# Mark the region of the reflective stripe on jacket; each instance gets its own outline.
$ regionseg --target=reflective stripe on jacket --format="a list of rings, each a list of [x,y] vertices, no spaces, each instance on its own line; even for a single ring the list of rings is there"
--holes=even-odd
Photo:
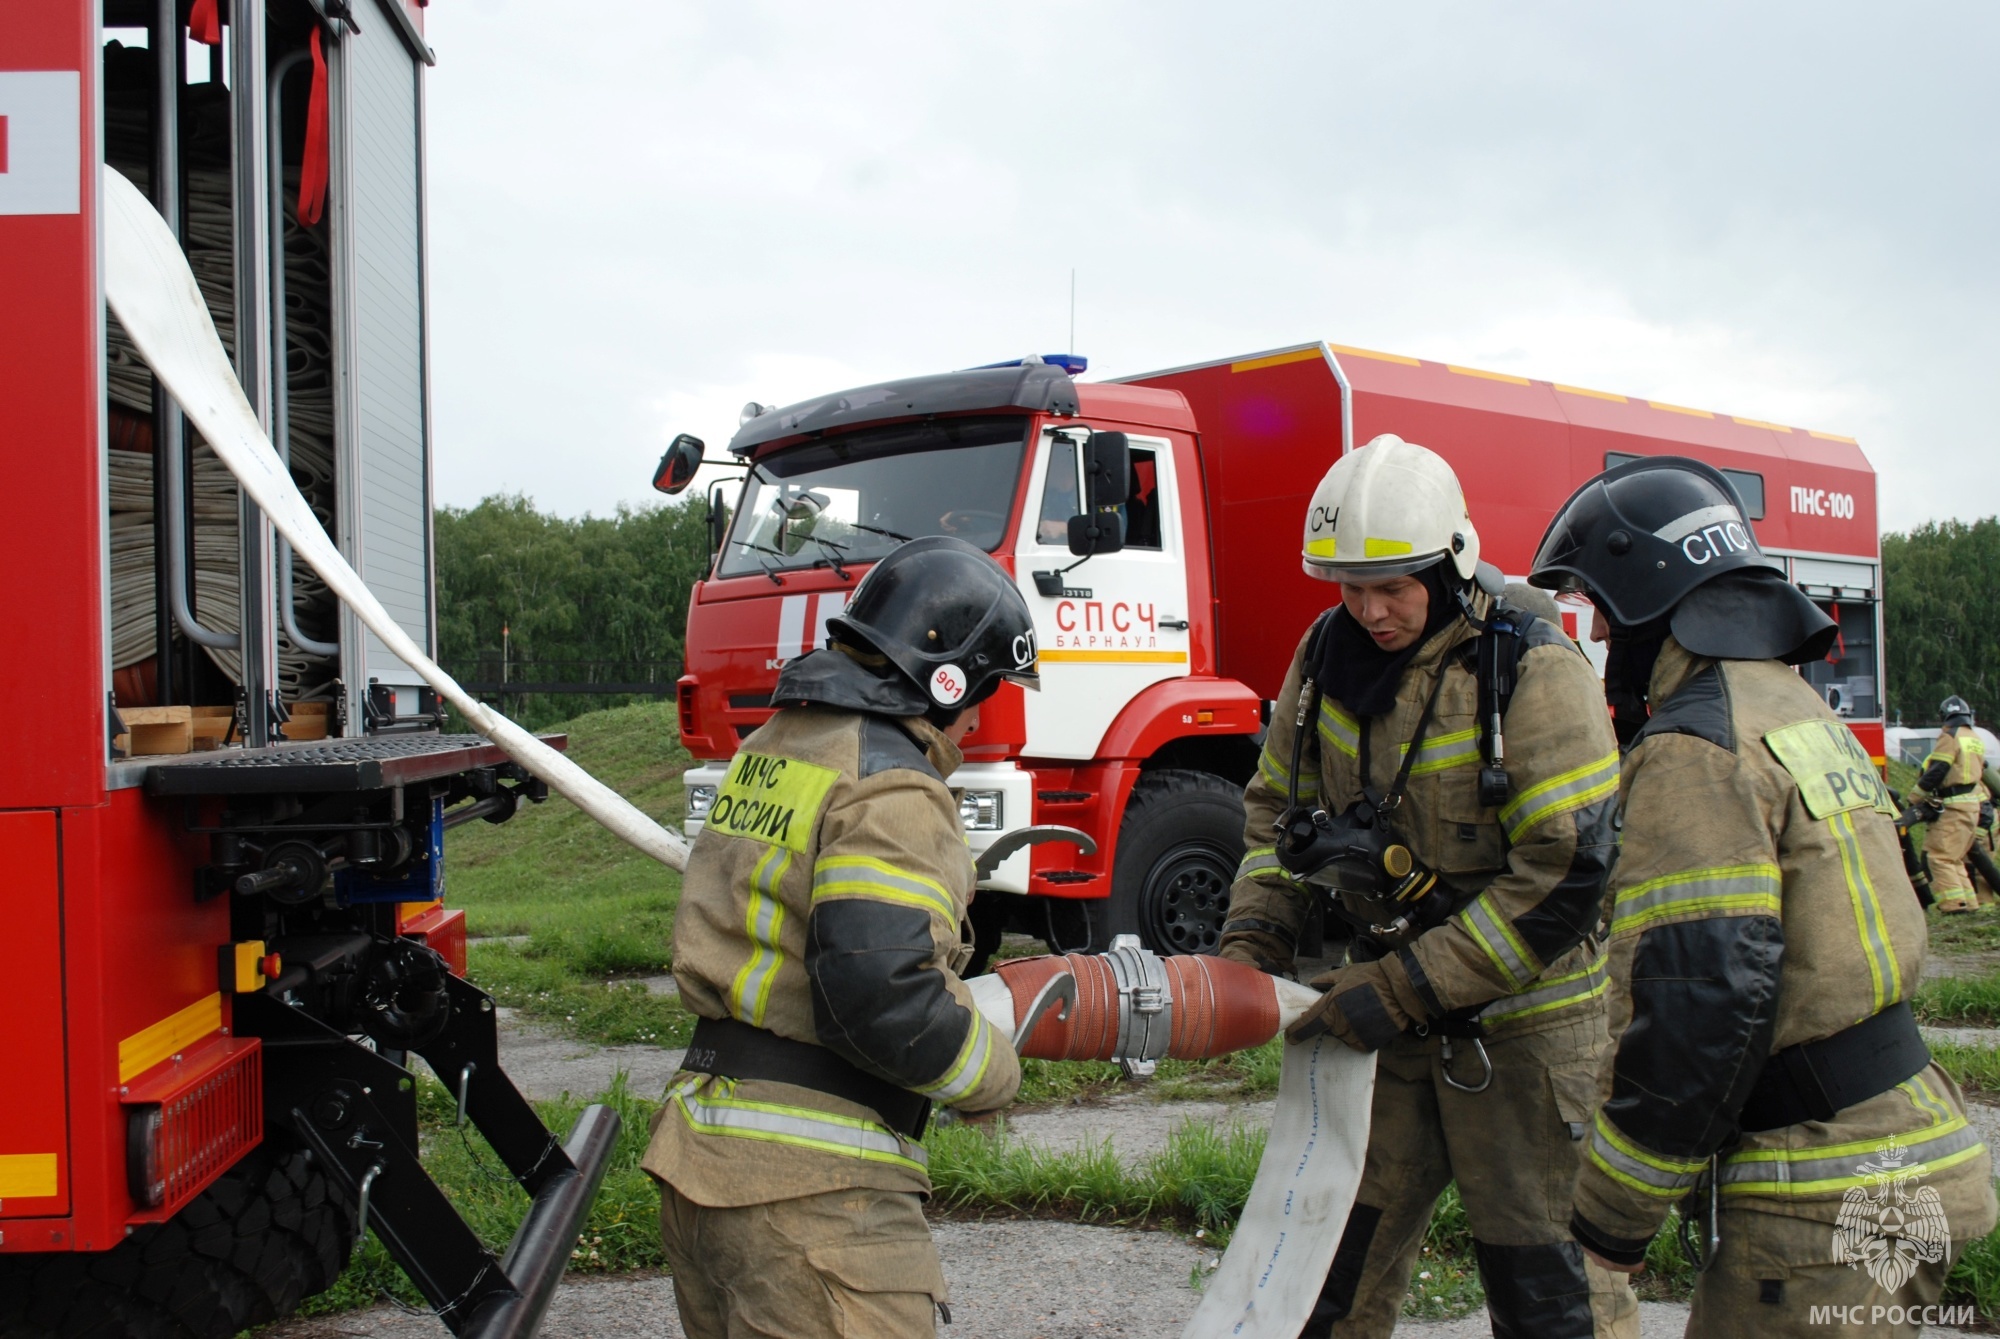
[[[1482,1016],[1495,1031],[1525,1031],[1566,1021],[1575,1006],[1602,1007],[1601,952],[1592,936],[1600,924],[1604,884],[1615,847],[1611,822],[1618,776],[1617,748],[1596,676],[1573,642],[1544,620],[1531,625],[1519,663],[1517,685],[1504,721],[1509,793],[1498,807],[1481,806],[1476,785],[1482,760],[1477,678],[1467,660],[1476,632],[1460,617],[1432,637],[1407,667],[1390,714],[1367,719],[1372,788],[1381,795],[1393,781],[1439,673],[1445,675],[1429,727],[1417,747],[1403,801],[1394,816],[1395,831],[1420,863],[1439,871],[1461,908],[1444,923],[1411,940],[1389,943],[1437,1013],[1486,1006]],[[1247,850],[1232,890],[1230,921],[1296,939],[1310,909],[1310,892],[1288,876],[1276,859],[1273,826],[1284,808],[1304,666],[1302,638],[1273,711],[1257,774],[1245,788]],[[1337,814],[1361,797],[1359,765],[1363,724],[1341,702],[1325,697],[1302,750],[1300,798]],[[1483,617],[1492,602],[1482,594],[1474,606]],[[1367,904],[1342,895],[1356,912]]]
[[[1621,788],[1622,850],[1612,882],[1613,1019],[1630,1018],[1618,1037],[1609,1099],[1597,1114],[1576,1193],[1577,1216],[1609,1243],[1644,1243],[1719,1152],[1722,1195],[1796,1216],[1837,1222],[1847,1192],[1915,1174],[1941,1196],[1954,1238],[1982,1235],[1995,1221],[1987,1158],[1952,1082],[1935,1066],[1824,1121],[1739,1136],[1736,1119],[1768,1057],[1783,1048],[1832,1036],[1909,997],[1919,981],[1925,942],[1924,916],[1904,873],[1886,787],[1849,730],[1795,671],[1777,662],[1697,659],[1670,639],[1658,657],[1651,685],[1652,715],[1625,759]]]
[[[826,1046],[871,1075],[946,1104],[982,1111],[1011,1101],[1020,1079],[1011,1043],[980,1016],[956,970],[967,957],[959,932],[974,880],[956,802],[942,780],[961,760],[956,747],[920,718],[893,718],[817,705],[783,709],[742,743],[693,849],[674,926],[674,972],[683,1004],[701,1017],[738,1019],[795,1041]],[[929,1192],[922,1148],[881,1124],[872,1110],[806,1088],[683,1073],[672,1086],[643,1166],[698,1204],[744,1205],[850,1187]]]

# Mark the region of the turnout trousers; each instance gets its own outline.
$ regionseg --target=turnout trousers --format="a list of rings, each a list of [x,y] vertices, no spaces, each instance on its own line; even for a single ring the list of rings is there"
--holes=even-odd
[[[934,1339],[936,1312],[946,1295],[938,1257],[916,1193],[863,1189],[842,1190],[749,1206],[714,1208],[697,1205],[670,1186],[662,1186],[661,1224],[664,1250],[672,1270],[679,1316],[688,1339]]]
[[[1924,847],[1930,867],[1933,892],[1941,912],[1974,910],[1978,902],[1965,866],[1977,824],[1978,805],[1946,802],[1938,819],[1927,825]]]
[[[1825,1221],[1729,1205],[1725,1200],[1721,1216],[1720,1246],[1714,1266],[1698,1276],[1685,1335],[1692,1339],[1818,1339],[1837,1333],[1915,1339],[1924,1324],[1956,1323],[1936,1310],[1946,1279],[1965,1244],[1955,1239],[1946,1257],[1927,1263],[1913,1261],[1892,1273],[1873,1259],[1868,1266],[1834,1261],[1834,1227]]]
[[[1315,1310],[1300,1339],[1374,1339],[1395,1329],[1438,1197],[1455,1179],[1471,1231],[1495,1339],[1637,1339],[1637,1304],[1628,1280],[1588,1263],[1569,1233],[1574,1180],[1597,1100],[1598,1067],[1609,1040],[1601,997],[1564,1011],[1577,1016],[1552,1027],[1481,1042],[1491,1065],[1491,1082],[1482,1092],[1465,1092],[1446,1081],[1443,1038],[1404,1036],[1379,1053],[1370,1138],[1361,1187]],[[1478,1087],[1485,1071],[1471,1040],[1451,1039],[1450,1076],[1468,1087]],[[1439,1281],[1418,1279],[1418,1287],[1435,1293]]]

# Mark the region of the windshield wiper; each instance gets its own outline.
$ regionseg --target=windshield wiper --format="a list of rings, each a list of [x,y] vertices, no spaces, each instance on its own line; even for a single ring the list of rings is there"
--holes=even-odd
[[[842,563],[840,555],[845,551],[845,547],[812,533],[806,533],[803,537],[820,546],[827,552],[828,557],[815,561],[814,567],[829,566],[843,582],[851,578]]]
[[[856,522],[845,522],[855,529],[893,539],[899,542],[909,542],[913,537],[895,531],[872,526]]]
[[[729,542],[736,546],[758,552],[771,554],[782,559],[787,559],[791,556],[773,548],[743,539],[734,539]],[[785,582],[776,569],[769,564],[759,560],[760,569],[774,584],[782,586]]]

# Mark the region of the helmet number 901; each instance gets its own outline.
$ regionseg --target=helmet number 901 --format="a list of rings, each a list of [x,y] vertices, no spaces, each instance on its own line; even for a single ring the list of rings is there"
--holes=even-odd
[[[931,695],[939,704],[949,706],[957,703],[965,696],[967,689],[967,679],[962,669],[955,664],[946,664],[936,669],[931,676],[929,686]]]

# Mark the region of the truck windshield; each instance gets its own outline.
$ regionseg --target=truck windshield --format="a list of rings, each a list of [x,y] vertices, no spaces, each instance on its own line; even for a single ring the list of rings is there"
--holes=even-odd
[[[824,566],[842,571],[847,564],[873,562],[909,538],[950,534],[990,552],[1002,543],[1017,488],[1030,418],[1024,414],[1001,417],[948,419],[863,430],[782,450],[753,466],[717,570],[724,577]]]

